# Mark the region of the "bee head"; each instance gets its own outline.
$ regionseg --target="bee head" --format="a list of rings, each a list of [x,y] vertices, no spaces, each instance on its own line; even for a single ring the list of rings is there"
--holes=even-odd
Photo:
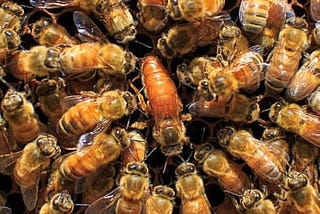
[[[235,128],[231,127],[232,126],[228,126],[224,128],[219,130],[217,134],[218,139],[220,146],[225,147],[223,148],[227,147],[230,142],[231,138],[232,138],[236,131]]]
[[[201,164],[201,163],[205,162],[204,161],[211,151],[213,151],[213,146],[211,144],[207,143],[201,145],[197,148],[196,148],[194,156],[194,159]]]
[[[46,157],[49,158],[55,158],[59,155],[61,154],[61,150],[57,143],[57,138],[49,134],[40,134],[36,140],[37,147],[39,148],[41,154]]]
[[[74,208],[74,204],[70,195],[67,191],[63,191],[63,192],[55,194],[52,198],[51,201],[53,209],[62,213],[72,213],[72,212]]]
[[[191,174],[195,174],[197,172],[196,170],[196,166],[192,163],[186,162],[181,163],[177,168],[176,167],[175,173],[177,177],[186,176]]]

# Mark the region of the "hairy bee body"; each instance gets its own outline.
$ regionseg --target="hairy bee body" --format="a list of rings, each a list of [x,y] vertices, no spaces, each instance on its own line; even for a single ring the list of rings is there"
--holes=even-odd
[[[275,207],[270,199],[266,199],[266,194],[257,189],[247,189],[243,194],[243,195],[240,201],[241,205],[241,206],[245,211],[246,214],[258,214],[262,213],[269,214],[277,214],[276,209]]]
[[[13,2],[7,1],[6,2],[1,4],[0,11],[0,29],[5,29],[5,28],[14,30],[14,31],[18,33],[21,29],[22,24],[21,24],[24,14],[24,9],[18,4]]]
[[[63,191],[54,195],[49,202],[44,204],[41,208],[39,212],[39,214],[62,214],[60,213],[66,214],[70,214],[72,213],[74,208],[74,204],[70,195],[67,191]]]
[[[169,187],[162,185],[158,185],[153,188],[152,195],[146,200],[145,213],[148,214],[171,214],[173,211],[174,199],[175,193],[173,189]]]
[[[307,99],[308,103],[308,104],[311,108],[313,112],[316,112],[314,113],[320,116],[320,86],[318,86],[309,96]]]
[[[320,19],[320,1],[318,0],[310,0],[310,4],[309,6],[310,10],[310,14],[311,18],[315,21],[319,21]]]

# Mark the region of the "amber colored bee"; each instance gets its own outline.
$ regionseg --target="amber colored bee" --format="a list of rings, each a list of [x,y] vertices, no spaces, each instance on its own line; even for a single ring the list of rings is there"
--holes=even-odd
[[[14,51],[17,50],[21,42],[20,37],[14,30],[10,29],[3,29],[0,33],[0,62],[5,62],[7,58],[8,55]]]
[[[308,104],[311,108],[314,113],[320,116],[320,86],[316,88],[315,91],[312,92],[307,99],[308,100]]]
[[[279,127],[267,127],[263,132],[261,140],[265,142],[267,146],[271,147],[273,151],[277,151],[279,155],[282,158],[280,158],[283,162],[283,167],[285,168],[288,164],[290,160],[289,146],[288,142],[286,138],[286,135],[283,129]]]
[[[308,59],[299,69],[295,74],[291,80],[290,83],[285,90],[285,94],[288,99],[295,102],[300,101],[308,97],[316,88],[316,87],[320,85],[319,71],[320,67],[320,51],[318,50],[314,50]]]
[[[137,5],[140,11],[137,15],[138,18],[140,22],[145,29],[150,32],[158,32],[163,29],[166,25],[168,21],[167,12],[165,9],[167,2],[167,0],[157,0],[159,1],[151,0],[139,0]]]
[[[279,33],[285,23],[285,20],[288,14],[292,14],[294,13],[286,1],[282,0],[262,0],[258,1],[250,0],[242,0],[240,5],[239,12],[239,18],[242,25],[242,28],[248,39],[255,44],[261,45],[267,51],[271,50],[276,42]]]
[[[123,129],[119,128],[115,128],[110,131],[110,133],[103,131],[97,134],[93,137],[92,141],[89,146],[80,147],[78,151],[69,155],[63,159],[60,165],[60,170],[62,174],[66,179],[71,180],[77,180],[83,177],[85,177],[96,171],[101,167],[109,163],[119,157],[122,150],[130,145],[130,140],[127,132]]]
[[[65,91],[64,90],[65,84],[63,80],[64,79],[58,78],[53,79],[47,78],[43,79],[42,79],[36,89],[36,93],[38,96],[40,107],[42,111],[48,119],[49,126],[53,128],[55,128],[57,122],[60,118],[64,112],[63,111],[63,100],[67,95]]]
[[[319,153],[319,149],[315,146],[298,137],[297,137],[291,149],[292,151],[293,160],[293,164],[292,169],[298,172],[304,173],[308,178],[309,181],[311,185],[316,186],[318,181],[318,171],[315,163],[318,157]]]
[[[311,32],[311,43],[312,41],[311,45],[313,45],[310,47],[318,47],[320,44],[320,21],[317,21],[314,26]]]
[[[200,81],[207,78],[211,72],[217,72],[223,69],[223,65],[220,60],[219,61],[216,57],[202,56],[200,57],[195,57],[191,60],[189,64],[185,63],[183,63],[177,66],[176,72],[180,82],[191,87],[198,86]]]
[[[146,157],[147,148],[147,144],[146,140],[138,131],[134,130],[133,130],[129,132],[128,131],[128,136],[131,142],[129,146],[122,152],[121,157],[122,161],[122,165],[126,166],[128,164],[127,163],[135,161],[140,162],[144,161]]]
[[[281,31],[279,35],[279,42],[272,51],[269,56],[269,64],[267,68],[265,86],[266,84],[266,91],[271,94],[279,94],[289,85],[290,81],[296,72],[299,66],[300,59],[302,56],[302,52],[308,48],[309,44],[307,28],[308,26],[307,22],[302,18],[296,17],[288,19],[286,25]]]
[[[201,98],[198,100],[193,102],[188,106],[188,110],[193,114],[202,117],[210,117],[223,118],[226,120],[230,120],[236,122],[240,122],[251,123],[255,121],[259,118],[260,110],[259,104],[258,104],[256,99],[251,99],[246,96],[242,94],[235,93],[229,97],[219,96],[217,100],[207,101]]]
[[[15,145],[13,143],[9,141],[9,138],[8,133],[9,135],[7,128],[7,123],[3,117],[2,118],[2,114],[0,114],[0,155],[7,154],[13,151],[13,148],[11,148]]]
[[[145,211],[144,213],[149,214],[172,214],[173,210],[174,203],[175,193],[173,189],[167,186],[162,185],[158,185],[153,188],[152,195],[146,200]]]
[[[285,186],[288,191],[287,191],[285,196],[287,205],[290,207],[290,213],[308,214],[313,214],[320,213],[320,202],[319,195],[315,188],[311,185],[308,179],[305,174],[292,170],[286,177],[285,182]]]
[[[55,46],[64,45],[73,45],[78,44],[78,41],[70,36],[66,29],[63,26],[56,23],[50,18],[41,17],[41,18],[34,23],[31,24],[31,34],[33,37],[38,43],[38,44],[51,47]]]
[[[170,77],[168,72],[159,59],[154,56],[147,56],[144,60],[141,67],[142,73],[142,78],[145,88],[145,93],[148,98],[149,109],[153,116],[155,122],[152,133],[155,140],[160,144],[160,148],[163,153],[169,156],[178,154],[182,152],[183,144],[189,140],[185,135],[185,127],[180,117],[183,106],[177,91],[176,85]]]
[[[271,183],[281,183],[284,177],[284,170],[281,159],[277,152],[273,152],[271,147],[267,146],[264,142],[262,142],[254,137],[251,133],[245,130],[237,130],[232,127],[228,126],[218,131],[217,135],[218,135],[219,144],[223,147],[227,149],[230,154],[236,157],[243,159],[252,170],[262,179]]]
[[[99,18],[103,21],[109,33],[120,43],[127,43],[135,38],[136,32],[136,28],[137,22],[133,18],[128,8],[122,0],[115,0],[105,1],[95,0],[90,2],[81,0],[68,0],[64,1],[56,0],[30,0],[30,4],[38,8],[46,8],[48,9],[66,7],[70,7],[70,6],[79,8],[87,12],[92,12]]]
[[[53,136],[49,134],[40,134],[36,139],[30,142],[26,145],[22,151],[17,152],[4,155],[0,156],[1,170],[2,171],[9,166],[14,163],[15,163],[13,174],[16,182],[19,186],[25,205],[29,211],[33,210],[35,208],[38,196],[38,187],[39,183],[40,175],[42,171],[49,167],[52,158],[56,158],[61,152],[60,148],[57,144],[57,139]]]
[[[248,91],[252,93],[260,86],[260,81],[264,78],[263,65],[264,61],[262,56],[262,52],[260,46],[254,46],[245,52],[241,54],[231,62],[230,66],[226,67],[220,71],[216,72],[211,72],[208,79],[201,80],[199,84],[200,92],[205,91],[205,94],[210,94],[213,99],[218,96],[224,96],[228,97],[233,93],[237,92],[241,89]],[[208,96],[204,96],[205,98]]]
[[[241,198],[240,201],[241,208],[244,210],[246,214],[258,214],[262,213],[269,214],[277,214],[276,209],[275,207],[270,199],[266,199],[267,195],[261,191],[257,189],[246,189]]]
[[[7,2],[2,3],[0,9],[0,29],[11,29],[16,32],[19,33],[21,29],[22,25],[22,21],[24,17],[24,10],[19,4],[9,1],[5,1]]]
[[[11,58],[11,62],[7,64],[6,68],[7,68],[8,72],[12,74],[16,79],[23,80],[27,81],[36,76],[38,77],[42,77],[46,76],[50,73],[57,72],[59,71],[58,60],[59,62],[59,56],[60,50],[54,47],[38,46],[34,46],[29,50],[19,50],[15,52]]]
[[[13,137],[16,142],[23,143],[27,143],[37,138],[40,130],[40,124],[39,122],[33,106],[31,102],[26,99],[25,94],[22,93],[10,88],[7,92],[2,100],[1,104],[1,108],[3,112],[3,117],[8,123],[9,129],[12,133]]]
[[[63,191],[54,195],[51,199],[50,202],[44,204],[41,208],[39,212],[39,214],[70,214],[72,213],[74,208],[74,204],[72,199],[70,195],[67,191]]]
[[[149,176],[148,169],[145,163],[141,162],[131,162],[128,163],[120,180],[119,187],[114,190],[103,197],[97,200],[90,205],[86,210],[85,214],[91,214],[114,213],[119,214],[142,213],[144,209],[145,203],[145,198],[149,184]]]
[[[320,19],[320,1],[318,0],[310,0],[310,6],[309,4],[311,18],[315,21],[319,21]]]
[[[157,43],[157,47],[163,56],[170,59],[179,56],[185,55],[189,53],[194,51],[198,46],[205,46],[211,44],[219,35],[220,30],[222,29],[225,20],[230,20],[230,15],[225,13],[221,14],[213,17],[206,17],[198,21],[185,23],[180,23],[176,24],[170,28],[167,32],[162,34],[161,38],[159,38]]]
[[[175,1],[173,0],[169,0],[166,9],[174,20],[179,20],[194,21],[199,20],[207,16],[212,16],[218,14],[223,8],[225,4],[225,0],[209,1],[211,0],[179,0]]]
[[[205,173],[209,175],[217,178],[220,185],[223,189],[239,194],[243,194],[244,190],[250,188],[250,182],[248,176],[242,171],[240,169],[235,163],[228,159],[226,155],[223,151],[213,148],[209,143],[205,143],[198,148],[197,147],[194,156],[194,158],[198,163],[202,165],[202,168]]]
[[[176,168],[175,173],[177,177],[176,186],[177,196],[181,198],[180,212],[183,214],[199,213],[204,214],[211,214],[211,206],[206,196],[203,181],[201,177],[197,173],[195,165],[193,163],[183,162]]]
[[[95,126],[105,120],[107,125],[109,125],[109,122],[119,119],[124,116],[132,113],[132,111],[136,109],[136,101],[134,97],[130,92],[126,91],[113,90],[104,92],[100,95],[93,95],[90,97],[85,98],[80,95],[78,96],[75,95],[66,97],[66,99],[80,101],[80,102],[68,109],[62,116],[58,122],[57,127],[57,132],[59,137],[68,139],[68,138],[72,139],[77,137],[82,134],[94,128]]]
[[[318,147],[319,147],[320,143],[320,128],[319,130],[320,122],[320,117],[316,115],[312,114],[308,112],[302,107],[294,103],[276,102],[272,105],[269,113],[269,117],[271,121],[275,123],[281,127],[288,132],[292,132],[298,135],[304,139]]]

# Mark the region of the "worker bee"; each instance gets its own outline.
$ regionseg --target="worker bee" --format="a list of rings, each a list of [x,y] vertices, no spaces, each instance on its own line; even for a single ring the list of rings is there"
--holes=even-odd
[[[123,151],[121,157],[122,161],[122,165],[126,166],[128,164],[127,163],[135,161],[140,162],[145,160],[147,148],[147,144],[146,139],[145,140],[139,131],[133,130],[129,132],[128,131],[128,136],[131,142],[129,146]]]
[[[252,93],[260,87],[260,81],[264,78],[262,50],[260,46],[254,46],[242,54],[241,54],[231,62],[230,66],[226,67],[220,71],[216,72],[211,72],[209,75],[209,79],[205,79],[199,82],[199,89],[200,93],[205,93],[205,99],[207,94],[214,99],[219,96],[223,96],[228,97],[233,93],[237,92],[241,89],[248,91]]]
[[[307,142],[299,137],[297,137],[292,147],[292,152],[293,160],[292,169],[298,172],[304,173],[308,178],[309,181],[311,185],[316,186],[317,186],[318,174],[315,163],[318,157],[319,151],[318,147],[315,146]]]
[[[54,195],[51,199],[50,202],[44,204],[41,208],[39,212],[39,214],[70,214],[72,213],[74,208],[74,204],[72,199],[70,195],[67,191],[63,191]]]
[[[145,93],[148,98],[149,109],[153,116],[155,122],[152,133],[155,140],[160,144],[160,148],[163,153],[168,156],[175,155],[181,153],[183,144],[189,140],[185,135],[185,127],[179,115],[182,111],[183,106],[179,96],[174,82],[170,77],[168,72],[157,57],[149,55],[145,58],[142,64],[141,71],[142,69],[142,78],[145,89]]]
[[[216,57],[202,56],[200,57],[195,57],[191,60],[189,64],[185,63],[183,63],[177,66],[176,72],[180,82],[191,87],[198,86],[200,81],[207,78],[211,72],[218,72],[222,70],[223,66],[223,65],[220,60],[219,61]]]
[[[173,1],[175,0],[169,0],[167,4],[166,10],[169,11],[170,16],[175,20],[179,20],[194,21],[199,20],[207,16],[212,16],[218,14],[223,8],[225,4],[225,0],[220,0],[212,2],[213,1],[203,0],[193,0],[189,1],[183,0]]]
[[[250,182],[248,176],[242,171],[239,168],[235,163],[228,159],[226,155],[223,151],[213,148],[209,143],[205,143],[196,149],[194,156],[194,158],[198,163],[202,165],[202,168],[205,173],[209,175],[217,178],[220,185],[223,189],[239,194],[243,194],[244,190],[250,187]]]
[[[314,25],[314,26],[311,32],[311,42],[312,42],[310,47],[318,47],[320,44],[320,21],[317,21]]]
[[[189,53],[194,51],[198,46],[205,46],[211,44],[219,35],[220,30],[222,29],[225,20],[230,20],[230,15],[225,13],[220,13],[222,14],[212,17],[205,17],[199,21],[184,23],[179,23],[171,27],[167,32],[162,34],[161,38],[159,38],[157,43],[157,47],[162,55],[167,58],[173,58],[179,56],[185,55]]]
[[[320,1],[318,0],[310,0],[310,6],[309,4],[310,14],[311,18],[315,21],[319,21],[320,19],[319,12],[320,14]]]
[[[120,180],[119,187],[109,193],[101,198],[97,200],[90,205],[84,213],[87,214],[118,213],[116,214],[122,213],[126,214],[131,213],[142,213],[145,205],[145,198],[149,184],[149,176],[148,169],[145,163],[141,162],[132,162],[128,163]]]
[[[33,37],[38,43],[38,44],[51,47],[55,46],[64,45],[73,45],[78,44],[78,41],[70,36],[66,29],[61,25],[54,22],[52,18],[41,17],[41,18],[31,25],[31,34]]]
[[[240,202],[240,203],[242,210],[244,210],[246,214],[258,214],[262,213],[271,214],[277,214],[276,209],[271,200],[270,199],[266,199],[267,195],[267,194],[257,189],[246,189],[241,197]]]
[[[66,99],[72,101],[80,101],[75,105],[68,109],[62,116],[58,122],[57,127],[57,132],[58,136],[62,139],[75,139],[80,135],[94,128],[97,124],[104,123],[107,127],[111,121],[119,119],[124,116],[132,113],[136,108],[137,104],[134,96],[128,91],[113,90],[104,92],[98,95],[96,94],[86,97],[79,95],[67,96]]]
[[[158,185],[153,188],[152,192],[152,196],[151,196],[146,200],[145,211],[144,213],[149,214],[171,214],[173,211],[175,193],[173,189],[167,186],[162,185]]]
[[[295,102],[302,100],[308,97],[315,89],[318,85],[320,85],[319,71],[320,65],[319,67],[320,59],[320,51],[317,50],[313,52],[312,53],[309,58],[299,69],[295,74],[291,80],[290,83],[285,90],[285,94],[287,98]]]
[[[0,9],[0,28],[1,30],[6,29],[11,29],[19,34],[22,29],[22,21],[24,17],[24,9],[17,3],[9,1],[5,1],[7,2],[2,3]]]
[[[137,22],[133,18],[128,8],[122,0],[118,0],[104,1],[96,0],[87,2],[80,0],[69,0],[65,1],[55,0],[30,0],[31,5],[38,8],[45,8],[49,9],[56,8],[71,6],[79,8],[87,12],[92,12],[99,18],[103,21],[109,33],[120,43],[127,43],[135,38],[136,32],[136,28]]]
[[[127,148],[130,144],[130,140],[127,132],[123,129],[116,127],[109,132],[103,131],[93,136],[92,142],[88,142],[89,146],[78,145],[79,148],[77,152],[72,153],[63,159],[60,165],[60,171],[65,178],[69,180],[77,180],[83,177],[85,177],[96,171],[101,167],[109,163],[119,157],[123,149]],[[81,138],[84,141],[89,139]]]
[[[161,0],[157,1],[149,0],[139,0],[137,5],[140,11],[137,15],[138,18],[140,22],[145,29],[150,32],[158,32],[163,29],[166,25],[168,21],[167,12],[165,9],[166,3],[167,5],[167,0]]]
[[[305,19],[298,17],[294,17],[289,19],[288,18],[286,25],[281,31],[279,35],[279,42],[272,51],[269,56],[269,64],[267,68],[266,75],[266,79],[265,84],[267,92],[274,95],[280,93],[289,85],[290,81],[296,72],[299,66],[300,59],[302,56],[302,52],[308,48],[309,44],[307,29],[308,25]]]
[[[21,93],[11,88],[6,92],[4,99],[3,97],[1,104],[1,108],[3,112],[3,117],[8,123],[9,129],[13,136],[13,138],[16,142],[25,144],[37,138],[40,130],[40,123],[34,110],[32,103],[26,99],[25,94]]]
[[[55,158],[60,154],[61,150],[57,143],[57,139],[53,136],[49,134],[44,133],[39,135],[36,139],[30,142],[26,145],[22,151],[20,151],[1,156],[0,159],[1,166],[0,171],[3,171],[11,165],[15,163],[13,172],[15,181],[19,185],[22,196],[27,209],[30,211],[35,208],[38,196],[38,188],[40,177],[42,171],[49,167],[51,160]]]
[[[63,111],[63,100],[67,95],[65,91],[64,90],[65,84],[63,80],[64,79],[58,78],[53,79],[51,78],[44,78],[46,79],[42,79],[36,89],[36,93],[38,96],[40,107],[42,111],[48,119],[48,123],[51,128],[55,129],[57,122],[60,118],[64,112]]]
[[[231,126],[227,126],[227,127],[220,129],[217,134],[219,143],[222,147],[227,149],[230,154],[236,157],[243,159],[252,170],[262,179],[271,183],[281,183],[284,177],[284,170],[279,152],[275,151],[264,143],[257,139],[249,132],[245,130],[237,130]]]
[[[318,128],[320,125],[320,117],[316,115],[312,114],[308,112],[302,107],[294,103],[276,102],[272,105],[269,113],[269,117],[271,121],[275,123],[287,131],[292,132],[298,135],[304,139],[318,147],[319,147],[320,143],[320,131]]]
[[[285,187],[287,191],[285,195],[287,206],[289,206],[292,213],[311,213],[315,214],[320,212],[320,204],[319,195],[315,188],[311,185],[308,179],[305,174],[293,170],[292,169],[286,177],[285,182]]]
[[[17,50],[21,42],[20,37],[14,30],[10,29],[2,29],[0,33],[0,62],[5,63],[8,55],[14,51]]]
[[[294,14],[294,13],[286,1],[280,0],[263,0],[259,1],[249,0],[242,0],[240,5],[239,12],[239,18],[242,25],[242,28],[248,39],[255,44],[261,45],[265,51],[271,50],[277,40],[278,35],[280,31],[285,23],[285,19],[287,18],[287,14]]]
[[[318,86],[309,96],[307,99],[308,101],[308,106],[310,106],[313,112],[318,115],[320,116],[320,86]]]
[[[38,77],[42,77],[46,76],[50,73],[54,73],[59,71],[59,62],[58,64],[59,58],[60,50],[54,47],[38,46],[34,46],[29,50],[19,50],[13,53],[11,58],[11,62],[7,64],[6,68],[9,73],[13,75],[16,79],[27,81],[36,76]]]
[[[255,121],[259,118],[260,110],[259,104],[256,101],[260,98],[251,99],[246,96],[242,94],[235,93],[228,97],[223,96],[219,96],[217,100],[207,101],[200,97],[199,100],[193,102],[188,106],[188,110],[193,114],[202,117],[214,117],[219,118],[223,117],[226,120],[230,120],[236,122],[240,122],[251,123]]]
[[[193,163],[183,162],[176,168],[175,173],[177,177],[176,186],[177,196],[181,198],[181,202],[180,209],[182,214],[197,213],[207,214],[211,214],[211,206],[206,196],[203,181],[201,177],[197,173],[195,165]]]

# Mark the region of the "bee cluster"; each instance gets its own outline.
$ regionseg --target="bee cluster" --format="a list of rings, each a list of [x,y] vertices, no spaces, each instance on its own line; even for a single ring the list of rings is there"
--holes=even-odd
[[[0,213],[180,213],[283,213],[320,213],[319,182],[320,108],[320,0],[276,0],[134,0],[130,1],[116,0],[66,0],[0,1],[1,116],[0,121]]]

